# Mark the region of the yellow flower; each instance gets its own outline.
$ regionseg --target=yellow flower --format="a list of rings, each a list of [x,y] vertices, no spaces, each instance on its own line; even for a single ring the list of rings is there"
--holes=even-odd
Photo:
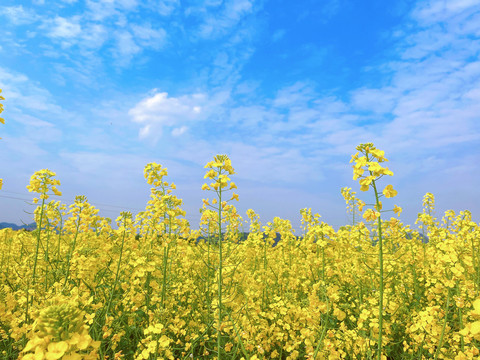
[[[387,168],[383,168],[382,173],[385,175],[393,176],[393,172],[392,171],[388,169],[388,166]]]
[[[380,213],[375,211],[371,209],[367,209],[363,215],[363,218],[367,221],[372,221],[377,219],[380,215]]]
[[[0,113],[2,113],[4,109],[3,108],[3,104],[0,103]],[[5,123],[4,119],[0,117],[0,123],[5,124]],[[6,99],[2,96],[0,96],[0,100],[4,100]],[[2,89],[0,89],[0,94],[2,91]]]
[[[27,344],[23,350],[24,353],[31,351],[34,349],[39,348],[41,348],[45,341],[44,339],[37,336],[34,336]]]
[[[343,321],[346,317],[346,313],[340,309],[339,308],[335,308],[334,312],[333,313],[334,316],[336,316],[338,320]]]
[[[160,347],[167,347],[171,341],[167,336],[163,335],[162,335],[160,339],[158,341]]]
[[[235,200],[239,201],[239,199],[238,194],[233,193],[232,196],[231,200],[235,199]]]
[[[71,345],[76,345],[80,350],[84,350],[89,346],[91,339],[87,332],[80,334],[77,333],[73,334],[71,338],[68,342]]]
[[[375,173],[380,173],[383,168],[376,162],[369,162],[367,163],[368,167],[368,170],[376,175],[378,175]]]
[[[370,185],[371,184],[374,179],[375,181],[375,176],[367,176],[359,181],[359,184],[363,187],[367,187],[367,191],[368,189],[368,185]],[[361,190],[364,191],[366,190]]]
[[[389,223],[391,227],[395,227],[398,224],[399,220],[395,218],[391,217],[393,218],[391,218]]]
[[[470,331],[472,335],[476,335],[480,333],[480,321],[475,321],[477,322],[473,322],[471,325]]]
[[[356,180],[363,175],[364,171],[364,169],[362,168],[355,168],[354,166],[354,173],[353,180]]]
[[[402,210],[402,208],[397,206],[398,205],[394,205],[394,210],[393,208],[394,213],[398,216],[401,214]]]
[[[212,169],[206,173],[204,177],[205,178],[211,178],[211,179],[215,178],[216,175],[217,177],[217,172],[214,170]]]
[[[68,344],[64,341],[59,341],[61,342],[53,342],[48,345],[48,351],[46,355],[46,359],[49,360],[55,360],[60,358],[64,355],[68,348]]]
[[[384,157],[384,151],[377,149],[372,149],[374,150],[370,150],[370,154],[372,154],[377,160],[381,162],[385,161],[389,161]]]
[[[397,191],[393,189],[392,185],[387,185],[383,191],[383,194],[388,198],[395,197],[397,195]]]
[[[360,188],[360,190],[366,192],[364,191],[368,191],[369,187],[369,185],[362,185]]]
[[[358,204],[357,202],[358,208],[360,212],[363,211],[363,207],[366,205],[364,201],[360,200],[358,200]]]
[[[66,355],[61,359],[64,360],[82,360],[82,356],[79,354],[75,353],[71,353],[71,354]]]
[[[350,164],[351,162],[352,164],[352,162],[357,160],[358,158],[359,152],[357,152],[357,153],[351,156]]]
[[[475,317],[480,317],[480,298],[478,299],[476,299],[473,303],[474,310],[472,310],[471,315],[473,315]]]

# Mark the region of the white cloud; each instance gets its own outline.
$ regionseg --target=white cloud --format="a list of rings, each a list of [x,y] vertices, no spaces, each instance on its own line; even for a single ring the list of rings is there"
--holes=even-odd
[[[86,5],[89,10],[88,15],[89,18],[94,21],[104,21],[110,17],[114,16],[118,13],[115,7],[115,1],[103,1],[87,0]]]
[[[24,9],[22,5],[17,6],[10,6],[0,7],[0,14],[5,16],[12,23],[16,25],[21,25],[30,24],[38,20],[38,15],[33,11],[29,9]]]
[[[164,92],[160,92],[139,102],[135,107],[129,110],[129,115],[133,117],[133,121],[140,123],[157,123],[165,125],[173,125],[180,122],[198,119],[201,112],[201,106],[206,102],[206,96],[202,94],[185,95],[177,98],[168,96],[168,93]]]
[[[368,111],[384,122],[373,125],[391,147],[403,152],[406,159],[418,152],[440,150],[446,147],[478,142],[480,138],[480,104],[474,100],[480,91],[480,63],[478,56],[480,45],[469,37],[476,28],[469,26],[480,12],[480,2],[466,1],[453,2],[433,1],[419,4],[412,14],[414,21],[411,25],[413,31],[399,39],[398,58],[383,65],[382,69],[390,69],[391,73],[386,75],[392,80],[384,86],[377,88],[363,88],[352,91],[351,96],[352,111]],[[391,116],[391,121],[385,121],[384,115]],[[462,27],[457,26],[462,22]]]
[[[135,0],[87,0],[86,3],[87,7],[89,10],[88,16],[90,20],[97,21],[104,21],[111,17],[120,16],[125,12],[132,12],[136,10],[138,6],[138,2]]]
[[[78,37],[82,30],[81,26],[79,23],[80,17],[74,17],[69,19],[57,16],[53,19],[45,22],[44,26],[47,30],[49,36],[55,38],[73,38]]]
[[[367,88],[363,88],[354,91],[352,95],[352,103],[356,109],[362,110],[366,110],[371,111],[375,113],[383,114],[391,112],[393,108],[397,101],[399,93],[390,88],[375,89]]]
[[[172,136],[178,137],[185,133],[188,129],[188,127],[186,126],[182,126],[178,128],[174,128],[172,131]]]
[[[155,2],[154,3],[153,8],[160,14],[164,16],[166,16],[171,15],[174,10],[179,6],[180,2],[179,0],[159,0]]]
[[[460,15],[467,10],[479,11],[480,2],[477,0],[458,0],[454,1],[444,0],[429,0],[431,1],[420,2],[413,13],[413,17],[427,23],[432,23],[449,20],[453,17]],[[467,14],[470,15],[471,11]]]
[[[137,44],[134,40],[133,36],[127,31],[121,31],[116,34],[118,57],[124,61],[128,62],[133,55],[140,53],[142,49]]]
[[[8,107],[9,111],[42,111],[51,114],[57,115],[62,113],[62,109],[55,102],[51,93],[47,90],[31,80],[24,74],[13,71],[10,69],[0,67],[0,86],[3,90],[5,97],[8,97]]]
[[[159,49],[165,42],[166,32],[163,28],[153,29],[150,24],[145,24],[139,25],[134,23],[131,27],[133,35],[135,36],[135,38],[142,47],[147,47],[155,49]]]
[[[238,25],[241,20],[254,12],[254,7],[251,0],[227,0],[222,10],[219,12],[208,14],[199,29],[199,35],[203,38],[217,38],[224,35]]]
[[[152,126],[150,125],[146,125],[140,129],[139,133],[139,137],[142,139],[143,139],[149,136],[151,133]],[[161,134],[162,133],[157,134],[160,136]]]
[[[109,38],[109,32],[107,27],[101,24],[92,23],[88,23],[84,25],[81,37],[82,37],[81,45],[88,49],[98,49],[102,47]]]
[[[283,88],[278,91],[273,103],[274,107],[286,108],[290,108],[294,106],[307,106],[310,101],[317,99],[317,95],[312,86],[306,82],[299,81],[292,85]]]

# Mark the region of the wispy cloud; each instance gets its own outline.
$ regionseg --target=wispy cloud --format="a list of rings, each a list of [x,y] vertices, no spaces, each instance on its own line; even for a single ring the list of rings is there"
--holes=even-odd
[[[16,6],[6,6],[0,9],[0,15],[3,15],[9,21],[15,25],[23,25],[30,24],[37,21],[38,17],[36,13],[29,9],[24,9],[22,5]]]
[[[239,23],[248,15],[252,14],[255,9],[253,0],[228,0],[224,2],[220,1],[208,1],[197,6],[190,7],[186,12],[187,15],[196,17],[201,19],[202,21],[199,27],[198,37],[203,38],[218,38],[225,35],[234,30]]]

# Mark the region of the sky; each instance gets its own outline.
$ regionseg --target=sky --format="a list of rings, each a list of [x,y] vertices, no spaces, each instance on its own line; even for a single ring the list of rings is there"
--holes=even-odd
[[[168,168],[167,181],[176,183],[175,195],[181,199],[192,229],[198,228],[203,198],[212,198],[212,193],[202,191],[206,164],[217,154],[228,154],[236,173],[231,178],[238,185],[239,202],[234,205],[246,220],[246,209],[256,210],[263,225],[277,217],[290,220],[295,230],[300,231],[300,208],[310,208],[335,229],[351,222],[340,188],[351,187],[364,202],[373,203],[373,192],[361,192],[349,162],[357,144],[371,142],[384,152],[394,176],[380,179],[380,188],[390,184],[399,192],[396,198],[383,200],[384,209],[402,206],[401,222],[413,226],[426,192],[435,194],[437,216],[440,220],[446,210],[471,210],[474,222],[480,222],[480,0],[426,1],[281,0],[2,0],[0,7],[0,85],[3,97],[5,125],[0,125],[0,175],[4,184],[0,194],[0,222],[31,223],[33,194],[26,190],[31,174],[45,167],[55,172],[61,183],[62,201],[71,205],[76,195],[83,195],[106,216],[115,219],[121,211],[139,212],[145,208],[151,191],[142,174],[146,163],[157,162]],[[395,214],[385,213],[387,219]]]

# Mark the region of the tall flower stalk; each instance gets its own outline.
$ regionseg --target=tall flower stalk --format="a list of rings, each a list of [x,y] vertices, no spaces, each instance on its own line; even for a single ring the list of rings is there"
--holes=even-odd
[[[112,303],[116,288],[119,282],[121,265],[123,256],[124,248],[125,241],[127,234],[133,232],[132,215],[130,212],[121,212],[120,216],[116,220],[118,226],[117,233],[117,238],[121,238],[120,245],[119,256],[113,284],[110,290],[110,294],[109,299],[107,303],[105,312],[105,316],[108,316]]]
[[[227,155],[216,155],[213,160],[206,164],[205,168],[209,169],[204,177],[213,180],[210,184],[204,184],[201,189],[206,190],[214,191],[217,197],[213,199],[211,204],[204,200],[204,204],[212,207],[217,211],[218,231],[218,275],[217,279],[218,283],[218,314],[217,337],[217,359],[221,360],[221,332],[223,319],[224,315],[222,310],[223,280],[223,266],[222,225],[222,213],[225,209],[228,203],[224,199],[224,192],[237,188],[234,182],[228,177],[235,173],[230,160]],[[238,195],[233,193],[229,201],[234,199],[238,201]]]
[[[61,193],[57,188],[60,184],[59,180],[53,178],[57,174],[47,169],[42,169],[33,174],[27,187],[30,192],[36,192],[41,200],[40,210],[35,212],[39,217],[35,219],[37,224],[36,235],[36,242],[32,278],[32,286],[35,287],[36,283],[38,259],[39,251],[41,243],[42,227],[45,214],[45,201],[53,194],[61,197]],[[36,205],[40,199],[34,197],[33,201]],[[33,304],[34,297],[33,293],[29,304]],[[28,313],[26,317],[28,318]]]
[[[379,329],[378,334],[377,360],[381,360],[382,356],[383,320],[384,296],[384,259],[381,212],[382,208],[380,197],[383,196],[390,198],[397,195],[397,191],[393,189],[392,185],[387,185],[380,195],[377,186],[377,181],[385,175],[393,176],[393,172],[386,167],[382,167],[379,163],[388,161],[384,156],[384,151],[378,149],[370,142],[365,144],[361,144],[356,148],[357,152],[352,158],[350,163],[355,162],[353,166],[353,181],[358,179],[361,186],[360,191],[368,191],[370,187],[374,189],[375,200],[374,209],[370,209],[366,210],[363,216],[366,221],[376,221],[378,240],[377,244],[378,248],[379,274],[378,275],[379,286],[378,325]],[[394,212],[398,213],[402,210],[395,206]],[[363,156],[359,157],[360,152]]]
[[[153,162],[146,165],[144,169],[144,176],[148,184],[152,186],[150,198],[146,210],[138,215],[136,221],[137,224],[142,224],[141,233],[145,235],[145,240],[150,236],[150,248],[147,254],[147,263],[151,261],[152,254],[155,250],[156,245],[160,245],[163,249],[162,272],[161,303],[162,308],[166,307],[167,290],[169,279],[168,267],[171,262],[169,259],[171,246],[176,244],[176,238],[181,235],[188,232],[188,223],[185,219],[181,219],[180,216],[185,216],[185,211],[181,209],[182,201],[171,193],[176,189],[175,183],[169,183],[164,179],[168,174],[167,168],[163,167],[159,164]],[[150,270],[147,274],[145,287],[147,291],[146,297],[147,309],[150,303],[152,289],[150,285],[152,278]]]

